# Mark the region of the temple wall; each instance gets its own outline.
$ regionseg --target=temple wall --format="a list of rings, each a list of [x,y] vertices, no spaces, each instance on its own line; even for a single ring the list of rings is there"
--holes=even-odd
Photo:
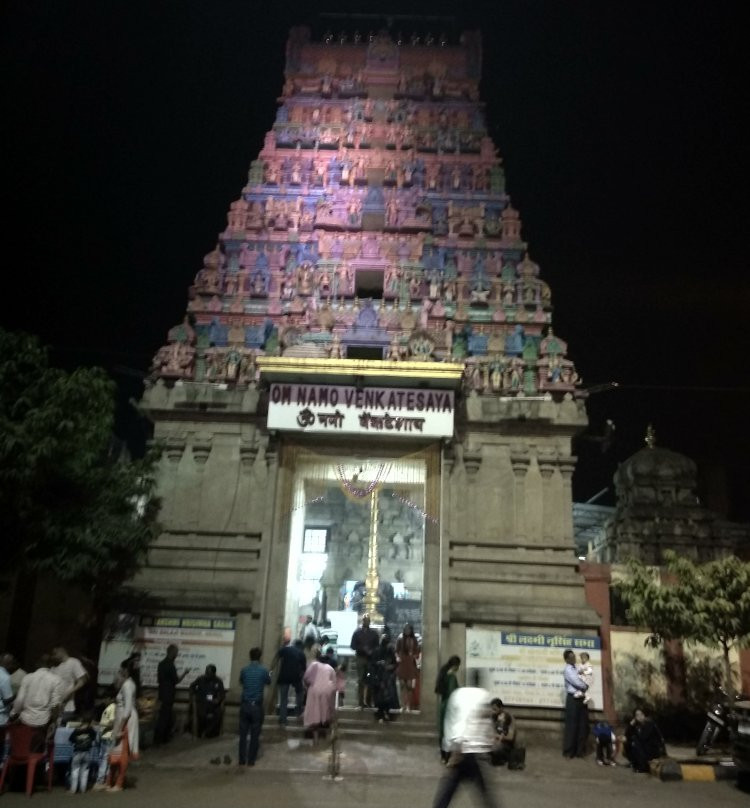
[[[523,430],[505,418],[484,419],[478,424],[461,415],[452,441],[428,451],[427,512],[440,517],[425,526],[423,557],[423,707],[429,710],[434,698],[431,685],[440,663],[453,653],[465,658],[466,628],[478,625],[507,630],[526,628],[596,633],[600,619],[585,602],[584,587],[573,551],[570,485],[570,439],[580,425],[580,411],[575,419],[559,419],[564,403],[549,402],[556,425],[549,418],[524,421]],[[290,516],[297,455],[293,441],[267,435],[262,412],[242,412],[240,391],[225,391],[226,400],[214,401],[201,411],[163,398],[174,391],[160,390],[147,396],[146,406],[162,400],[158,411],[150,407],[155,421],[155,440],[163,449],[159,469],[163,532],[134,583],[168,611],[190,613],[197,611],[232,615],[237,621],[232,678],[234,683],[251,645],[259,644],[270,661],[283,631],[289,552]],[[357,527],[338,505],[336,514],[320,511],[320,518],[343,522],[341,529]],[[384,569],[394,564],[389,544],[382,551]],[[408,450],[403,443],[393,442],[394,457]],[[205,392],[190,392],[192,398],[209,395]],[[328,441],[325,446],[336,451],[337,443]]]

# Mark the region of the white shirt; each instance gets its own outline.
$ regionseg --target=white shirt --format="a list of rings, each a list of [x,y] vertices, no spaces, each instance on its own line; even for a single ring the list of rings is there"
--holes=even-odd
[[[65,685],[59,677],[46,668],[40,668],[24,677],[13,705],[13,713],[18,714],[22,722],[29,726],[47,726],[52,716],[52,712],[60,705],[65,694]]]
[[[81,662],[77,659],[72,657],[67,657],[69,658],[50,670],[55,674],[63,681],[65,688],[63,696],[70,692],[75,686],[78,679],[87,675],[86,671]],[[64,712],[75,712],[75,704],[74,699],[72,696],[66,703],[64,707]]]
[[[10,712],[11,702],[13,695],[10,676],[5,668],[0,665],[0,726],[7,724]]]
[[[494,740],[494,729],[491,717],[490,704],[491,696],[484,688],[463,687],[454,690],[449,698],[445,715],[443,731],[443,747],[445,751],[458,751],[468,754],[477,754],[489,752],[493,748]]]

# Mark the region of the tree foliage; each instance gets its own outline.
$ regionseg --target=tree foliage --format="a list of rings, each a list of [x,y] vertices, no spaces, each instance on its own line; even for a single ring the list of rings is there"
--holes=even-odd
[[[664,581],[657,571],[635,561],[628,562],[628,577],[616,583],[616,587],[627,604],[627,616],[631,623],[650,628],[648,643],[657,647],[664,640],[677,639],[721,650],[724,662],[725,685],[732,691],[733,687],[729,657],[732,648],[746,644],[750,639],[750,564],[731,556],[702,564],[697,564],[670,551],[664,554],[666,565]]]
[[[49,366],[47,352],[33,336],[0,331],[0,528],[4,539],[4,569],[50,572],[62,580],[82,586],[100,603],[135,572],[156,532],[157,502],[154,495],[153,458],[124,463],[113,454],[114,385],[101,368],[80,368],[70,372]]]

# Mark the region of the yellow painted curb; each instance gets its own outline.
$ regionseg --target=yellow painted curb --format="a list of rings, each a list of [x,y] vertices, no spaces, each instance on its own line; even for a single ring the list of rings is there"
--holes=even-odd
[[[683,780],[687,781],[704,782],[711,782],[715,781],[715,771],[713,766],[700,765],[682,764],[681,769]]]

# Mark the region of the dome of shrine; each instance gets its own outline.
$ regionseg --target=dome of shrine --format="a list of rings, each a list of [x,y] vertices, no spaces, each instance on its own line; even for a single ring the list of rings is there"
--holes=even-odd
[[[656,433],[649,423],[645,437],[646,446],[634,454],[620,465],[614,477],[614,481],[618,491],[643,486],[670,486],[683,489],[693,489],[696,483],[697,467],[693,460],[682,454],[656,446]]]
[[[697,469],[696,464],[689,457],[665,448],[646,446],[624,461],[619,467],[615,475],[615,483],[618,487],[623,486],[649,484],[667,484],[691,487],[695,484]]]

